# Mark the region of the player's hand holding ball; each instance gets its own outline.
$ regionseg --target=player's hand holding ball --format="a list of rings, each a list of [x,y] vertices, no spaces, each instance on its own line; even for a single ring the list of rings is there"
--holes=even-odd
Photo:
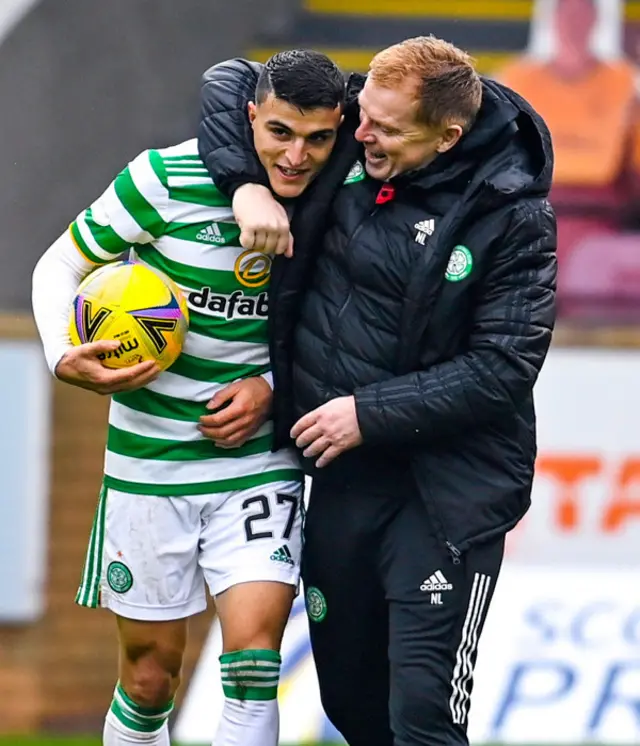
[[[145,361],[126,368],[118,369],[110,369],[105,367],[101,359],[118,349],[121,343],[117,340],[99,340],[72,348],[62,357],[55,370],[56,376],[64,382],[105,395],[134,390],[145,386],[157,377],[162,370],[154,360]]]
[[[171,366],[180,354],[188,326],[188,308],[180,289],[163,272],[138,262],[114,262],[93,271],[79,286],[70,311],[69,334],[74,347],[66,352],[56,367],[55,373],[62,381],[106,395],[135,390],[148,384],[164,370]]]

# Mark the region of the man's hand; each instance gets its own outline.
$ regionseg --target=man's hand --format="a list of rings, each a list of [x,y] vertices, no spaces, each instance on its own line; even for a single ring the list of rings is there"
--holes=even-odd
[[[245,249],[254,249],[269,254],[283,254],[289,258],[293,256],[293,238],[290,232],[289,219],[283,206],[277,202],[269,189],[261,185],[253,184],[245,184],[237,189],[234,194],[232,204],[234,215],[241,229],[240,242]]]
[[[134,390],[145,386],[157,377],[161,371],[159,367],[155,361],[147,361],[122,369],[111,369],[104,366],[97,355],[115,351],[120,346],[120,342],[116,340],[101,340],[74,347],[66,352],[56,366],[55,375],[64,382],[105,395]]]
[[[220,410],[215,413],[201,416],[198,428],[204,436],[213,440],[218,447],[233,448],[243,445],[264,423],[270,414],[273,395],[271,387],[262,377],[257,376],[235,382],[217,392],[207,405],[208,410]]]
[[[319,456],[315,466],[319,468],[325,466],[343,452],[350,449],[361,445],[363,441],[357,418],[355,399],[352,395],[334,399],[319,407],[299,419],[291,431],[291,437],[296,440],[296,445],[300,448],[304,448],[303,455],[307,457]]]

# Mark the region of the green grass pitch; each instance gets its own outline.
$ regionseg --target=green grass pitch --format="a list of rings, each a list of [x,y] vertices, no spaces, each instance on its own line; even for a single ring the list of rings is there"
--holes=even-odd
[[[61,737],[57,738],[53,737],[37,736],[30,737],[14,736],[0,736],[0,746],[101,746],[101,739],[94,737]],[[332,746],[329,744],[304,744],[303,746]],[[597,746],[593,744],[590,746]]]
[[[102,746],[101,738],[97,737],[56,737],[34,736],[29,737],[19,736],[0,736],[0,746]],[[329,744],[304,744],[303,746],[332,746]],[[210,746],[208,744],[202,746]],[[176,746],[181,746],[177,743]]]
[[[57,738],[53,737],[37,736],[28,737],[18,736],[0,736],[0,746],[101,746],[102,742],[99,737],[61,737]],[[306,744],[303,746],[331,746],[327,744],[321,745]]]

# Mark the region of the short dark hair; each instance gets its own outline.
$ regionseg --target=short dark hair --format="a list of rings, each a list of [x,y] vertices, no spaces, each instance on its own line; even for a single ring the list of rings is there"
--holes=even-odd
[[[317,51],[300,49],[281,51],[273,56],[265,63],[258,80],[255,95],[257,104],[262,104],[271,92],[278,99],[282,100],[302,110],[322,108],[334,109],[344,103],[345,95],[345,78],[336,64],[327,56]]]

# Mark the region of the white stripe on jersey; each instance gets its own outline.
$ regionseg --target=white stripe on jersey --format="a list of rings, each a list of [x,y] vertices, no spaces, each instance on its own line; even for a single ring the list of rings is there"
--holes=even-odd
[[[182,159],[174,159],[168,160],[166,157],[168,150],[159,151],[165,155],[165,167],[167,171],[172,170],[184,170],[185,168],[189,170],[207,172],[207,170],[203,162],[200,160],[186,158]]]
[[[209,338],[190,331],[186,339],[182,353],[205,360],[214,361],[222,360],[231,364],[243,364],[263,366],[269,363],[269,354],[267,346],[261,343],[235,342]]]
[[[156,239],[140,226],[129,212],[124,208],[117,195],[113,182],[106,191],[101,201],[104,210],[109,219],[109,223],[111,227],[122,239],[131,243],[150,243]]]
[[[205,205],[200,205],[189,202],[184,202],[171,198],[163,214],[168,223],[172,221],[188,224],[196,224],[206,222],[233,222],[233,214],[230,207],[213,207]]]
[[[153,167],[147,154],[145,153],[134,159],[129,166],[129,173],[135,186],[150,205],[165,219],[164,208],[167,204],[169,199],[169,194],[168,190],[162,182]]]
[[[105,471],[108,476],[128,482],[140,482],[161,485],[189,485],[195,483],[230,479],[266,473],[273,470],[299,468],[294,455],[289,449],[282,449],[274,453],[252,455],[239,458],[218,458],[193,461],[179,461],[149,460],[133,458],[107,451],[105,459]]]
[[[196,175],[192,176],[172,176],[169,171],[167,175],[169,188],[176,188],[190,186],[206,185],[211,186],[213,182],[209,176],[200,176]],[[229,210],[227,207],[227,213]]]
[[[141,412],[112,401],[110,411],[110,424],[117,428],[139,436],[168,440],[173,440],[185,442],[192,442],[206,439],[197,428],[197,423],[170,419]],[[270,420],[262,426],[251,439],[271,434],[273,430],[273,424]]]
[[[169,372],[164,370],[158,378],[146,385],[145,388],[156,393],[193,402],[201,402],[206,403],[219,391],[226,387],[228,384],[215,383],[190,379],[180,375]]]
[[[157,150],[163,158],[168,159],[177,158],[181,156],[185,156],[184,160],[180,158],[180,162],[192,164],[204,165],[199,157],[198,150],[198,143],[197,138],[192,138],[183,142]],[[168,163],[175,163],[179,161],[168,160]],[[189,156],[197,156],[197,158],[189,158]]]
[[[218,246],[176,238],[172,236],[171,242],[161,242],[155,247],[162,255],[173,261],[192,267],[210,270],[228,271],[233,272],[238,255],[238,246]]]

